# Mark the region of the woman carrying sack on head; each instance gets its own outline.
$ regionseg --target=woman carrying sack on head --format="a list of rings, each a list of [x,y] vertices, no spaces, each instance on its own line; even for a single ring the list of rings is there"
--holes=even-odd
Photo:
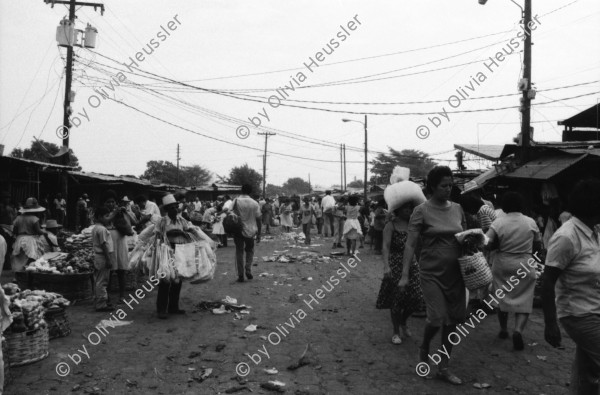
[[[424,301],[419,276],[419,267],[416,259],[412,259],[408,273],[410,278],[408,286],[402,291],[398,285],[403,275],[403,259],[408,233],[408,224],[414,208],[426,200],[419,186],[408,179],[388,186],[384,192],[384,197],[393,218],[385,224],[383,235],[383,271],[384,275],[376,305],[378,309],[390,308],[393,328],[392,344],[398,345],[402,343],[399,331],[402,327],[403,336],[407,338],[413,336],[407,326],[407,320],[413,313],[422,310],[424,306]]]

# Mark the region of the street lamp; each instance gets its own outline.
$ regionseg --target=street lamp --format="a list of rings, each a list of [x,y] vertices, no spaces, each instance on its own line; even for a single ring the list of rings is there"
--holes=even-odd
[[[364,141],[365,139],[364,146],[364,203],[366,203],[368,199],[367,192],[367,182],[368,184],[367,175],[367,163],[368,159],[367,148],[368,148],[367,143],[368,142],[367,135],[367,116],[365,114],[364,123],[360,121],[356,120],[346,119],[342,119],[343,122],[356,122],[362,124],[364,127]]]

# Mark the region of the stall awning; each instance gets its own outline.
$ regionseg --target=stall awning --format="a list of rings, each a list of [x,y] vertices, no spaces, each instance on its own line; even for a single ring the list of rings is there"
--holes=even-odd
[[[538,159],[531,161],[511,172],[503,175],[508,178],[517,178],[543,180],[547,180],[555,176],[585,158],[588,154],[577,156],[552,156]]]
[[[495,178],[501,174],[497,168],[493,167],[471,180],[464,184],[463,194],[468,192],[482,188],[486,184],[491,180]]]
[[[454,148],[477,156],[491,161],[499,161],[502,157],[502,153],[505,145],[488,145],[466,144],[454,144]]]
[[[600,103],[593,106],[565,120],[558,122],[558,125],[563,125],[567,127],[571,127],[590,128],[600,129]]]

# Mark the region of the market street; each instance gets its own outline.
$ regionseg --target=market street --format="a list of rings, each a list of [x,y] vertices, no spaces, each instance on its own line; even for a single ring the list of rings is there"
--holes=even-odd
[[[113,328],[106,326],[108,332],[96,346],[96,336],[88,336],[100,320],[112,318],[110,313],[95,313],[89,301],[75,304],[68,311],[72,332],[70,336],[50,341],[50,356],[36,364],[10,370],[13,380],[6,394],[148,394],[214,394],[237,390],[241,393],[271,393],[259,385],[270,380],[285,382],[286,393],[297,394],[466,394],[500,393],[505,394],[565,394],[570,372],[570,363],[574,350],[573,342],[565,336],[563,350],[552,349],[543,339],[543,319],[540,309],[535,309],[524,335],[526,346],[524,352],[514,352],[510,340],[497,339],[498,325],[496,315],[488,316],[454,347],[453,357],[455,373],[466,381],[462,386],[453,386],[435,379],[421,379],[415,372],[424,318],[412,318],[408,321],[414,336],[397,346],[390,343],[392,333],[388,310],[375,310],[375,302],[381,279],[381,257],[369,251],[369,246],[361,250],[354,268],[347,267],[348,257],[344,256],[327,262],[299,263],[263,262],[262,257],[273,255],[273,251],[286,251],[294,257],[311,250],[327,256],[332,250],[330,240],[314,237],[313,243],[322,246],[307,248],[289,248],[288,240],[264,240],[257,246],[253,281],[235,283],[234,246],[219,249],[217,270],[213,281],[198,285],[184,284],[181,304],[188,314],[158,321],[155,312],[156,289],[131,309],[121,304],[132,324]],[[200,301],[219,301],[227,296],[249,307],[250,314],[240,314],[241,320],[234,319],[234,313],[215,315],[209,311],[191,312]],[[310,307],[305,303],[320,287],[331,289],[333,275],[341,282]],[[236,374],[236,364],[248,362],[251,372],[243,379]],[[310,363],[291,372],[286,368],[298,361],[308,345],[305,360]],[[56,367],[61,361],[69,364],[71,372],[64,377],[57,376]],[[245,353],[261,355],[262,359],[258,365],[251,362]],[[349,273],[344,279],[337,272],[343,263]],[[80,352],[81,362],[74,355],[84,345],[89,358]],[[474,389],[474,383],[489,383],[489,389]],[[252,333],[243,331],[251,323],[259,327]],[[200,379],[206,368],[213,370],[205,380]],[[270,375],[263,371],[275,367],[278,374]],[[439,346],[439,335],[432,344],[432,351]],[[300,308],[307,314],[302,319],[297,312]],[[274,334],[267,338],[272,333],[280,333],[281,343]],[[268,357],[256,350],[267,351]]]

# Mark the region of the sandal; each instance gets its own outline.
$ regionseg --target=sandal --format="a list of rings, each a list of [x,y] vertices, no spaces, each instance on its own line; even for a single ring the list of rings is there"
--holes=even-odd
[[[394,334],[391,341],[392,341],[392,344],[398,345],[402,344],[402,340],[400,336],[398,334]]]
[[[461,385],[463,384],[462,380],[458,378],[458,377],[451,373],[446,369],[442,369],[444,370],[440,370],[437,374],[437,378],[452,384],[455,385]]]

